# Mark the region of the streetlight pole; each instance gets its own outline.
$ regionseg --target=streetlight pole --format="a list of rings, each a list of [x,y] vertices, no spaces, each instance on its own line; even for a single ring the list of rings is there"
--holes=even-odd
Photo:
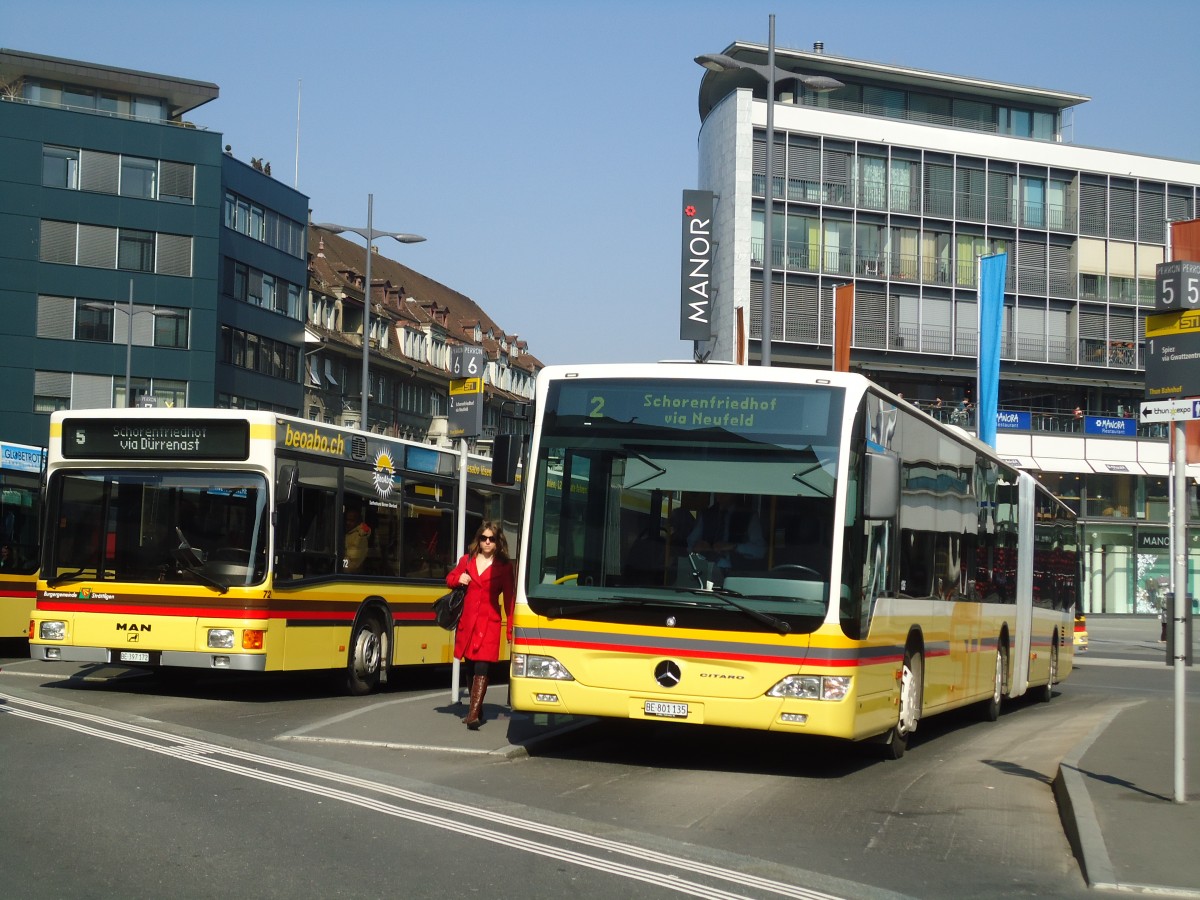
[[[794,78],[810,90],[821,93],[832,91],[844,86],[842,82],[827,76],[810,76],[779,69],[775,66],[775,17],[773,13],[769,17],[768,65],[764,66],[742,61],[722,54],[707,54],[696,57],[694,62],[716,73],[743,70],[753,71],[767,81],[766,112],[766,158],[765,163],[763,295],[762,327],[760,365],[767,367],[771,366],[773,269],[773,160],[775,87],[777,78]]]
[[[773,180],[775,83],[775,14],[769,14],[768,85],[766,103],[766,121],[765,200],[764,218],[765,248],[764,258],[762,332],[760,358],[760,366],[771,367],[771,347],[773,335],[773,205],[774,201]]]
[[[134,303],[134,285],[132,277],[129,283],[128,303],[127,308],[112,303],[90,302],[84,304],[85,308],[99,311],[122,312],[127,315],[126,353],[124,391],[124,407],[131,407],[131,365],[133,340],[132,336],[134,316],[143,312],[155,317],[170,318],[186,318],[186,314],[173,310],[161,310],[153,309],[135,310]]]
[[[130,277],[128,297],[125,378],[124,403],[125,408],[132,406],[131,399],[131,365],[133,320],[135,312],[134,307],[134,281]]]
[[[365,229],[331,223],[314,223],[316,227],[336,234],[347,232],[358,234],[366,240],[366,255],[362,336],[362,361],[361,430],[369,430],[368,418],[369,408],[369,333],[371,290],[371,274],[373,247],[373,241],[379,237],[391,237],[401,243],[417,243],[426,240],[423,236],[413,234],[388,231],[376,231],[373,227],[373,194],[368,194],[367,224]]]

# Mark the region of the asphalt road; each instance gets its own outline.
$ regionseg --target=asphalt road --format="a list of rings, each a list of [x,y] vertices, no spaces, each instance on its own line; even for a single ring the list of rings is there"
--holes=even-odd
[[[764,734],[623,722],[598,723],[569,733],[519,759],[338,744],[297,744],[280,739],[311,724],[427,696],[444,682],[444,673],[413,674],[383,697],[344,698],[322,677],[285,677],[170,683],[149,676],[85,683],[57,680],[6,645],[0,648],[0,733],[6,756],[0,779],[0,868],[22,896],[215,896],[233,889],[250,896],[456,896],[759,896],[1068,897],[1088,894],[1058,820],[1049,785],[1060,758],[1120,701],[1170,689],[1170,674],[1136,629],[1108,646],[1097,630],[1088,655],[1049,705],[1015,701],[994,724],[968,710],[926,720],[903,760],[884,763],[864,748]]]

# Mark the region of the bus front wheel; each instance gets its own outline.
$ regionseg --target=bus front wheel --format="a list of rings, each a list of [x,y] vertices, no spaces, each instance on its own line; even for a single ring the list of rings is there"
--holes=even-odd
[[[912,650],[906,650],[900,680],[898,721],[884,737],[883,756],[887,759],[899,759],[905,754],[910,735],[915,731],[921,716],[923,687],[923,658],[921,654]]]
[[[352,695],[359,696],[368,694],[376,690],[380,682],[383,660],[383,629],[377,617],[367,614],[356,624],[352,635],[347,665],[346,680],[347,691]]]
[[[997,645],[992,695],[984,703],[982,709],[984,720],[994,722],[999,718],[1003,698],[1005,693],[1007,672],[1007,648],[1002,642]]]

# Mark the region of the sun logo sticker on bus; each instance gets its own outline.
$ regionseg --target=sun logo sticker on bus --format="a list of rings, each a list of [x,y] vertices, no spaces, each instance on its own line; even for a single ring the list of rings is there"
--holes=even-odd
[[[385,449],[378,452],[375,457],[373,480],[376,491],[381,498],[386,499],[390,497],[393,491],[393,482],[395,471],[395,465],[389,452]]]

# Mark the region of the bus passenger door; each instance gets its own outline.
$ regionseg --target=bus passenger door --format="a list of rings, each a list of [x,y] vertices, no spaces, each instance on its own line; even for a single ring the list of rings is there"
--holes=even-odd
[[[1018,482],[1018,529],[1016,595],[1016,633],[1013,637],[1013,649],[1010,660],[1011,675],[1010,684],[1010,696],[1015,697],[1024,694],[1028,685],[1033,619],[1033,576],[1036,481],[1028,472],[1020,471]]]

